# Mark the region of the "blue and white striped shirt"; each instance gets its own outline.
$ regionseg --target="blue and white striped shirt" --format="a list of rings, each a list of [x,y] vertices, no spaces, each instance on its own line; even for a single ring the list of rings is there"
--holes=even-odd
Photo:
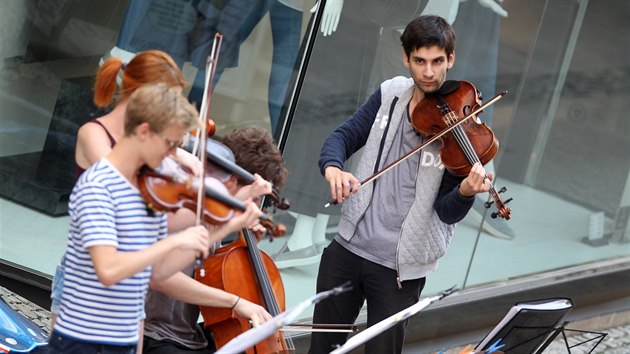
[[[151,273],[150,266],[137,274],[114,285],[106,287],[99,281],[88,248],[95,246],[112,245],[120,252],[140,251],[166,236],[167,228],[165,213],[148,213],[146,204],[139,192],[120,172],[105,159],[101,159],[81,175],[71,194],[69,202],[69,212],[71,220],[65,263],[66,272],[59,317],[54,328],[61,334],[79,341],[116,345],[132,345],[137,343],[140,318],[143,310],[145,297]]]

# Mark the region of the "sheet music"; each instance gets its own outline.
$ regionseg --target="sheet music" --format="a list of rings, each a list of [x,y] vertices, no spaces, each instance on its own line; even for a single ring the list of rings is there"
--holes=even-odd
[[[474,349],[482,349],[492,343],[490,343],[500,331],[506,327],[522,310],[535,311],[567,311],[573,307],[573,304],[570,299],[557,298],[559,299],[552,299],[518,303],[513,306],[505,316],[479,344]]]

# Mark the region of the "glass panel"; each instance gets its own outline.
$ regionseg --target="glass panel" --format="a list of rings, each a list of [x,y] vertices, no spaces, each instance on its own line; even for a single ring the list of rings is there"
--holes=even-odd
[[[240,126],[260,126],[272,132],[272,122],[277,125],[285,95],[313,4],[300,0],[264,1],[149,0],[116,1],[95,4],[90,1],[28,1],[9,1],[0,15],[3,25],[0,68],[0,179],[1,210],[0,257],[51,275],[65,247],[68,224],[67,201],[75,180],[74,149],[77,129],[85,122],[108,112],[97,108],[91,103],[93,79],[100,62],[114,55],[127,62],[140,50],[159,49],[168,52],[182,68],[191,86],[184,91],[193,102],[201,103],[205,65],[216,31],[222,32],[224,39],[218,62],[211,113],[217,125],[217,138]],[[33,256],[47,253],[46,257]]]
[[[504,133],[506,143],[497,163],[500,182],[508,186],[509,196],[513,198],[513,219],[509,222],[516,235],[510,242],[481,236],[467,285],[471,285],[522,276],[629,254],[627,245],[621,244],[628,239],[628,175],[630,163],[627,153],[630,142],[630,131],[627,119],[621,118],[630,107],[627,99],[628,65],[629,25],[625,19],[630,10],[629,1],[600,2],[594,1],[530,1],[505,3],[510,16],[502,21],[498,85],[516,94],[497,104],[497,110],[506,113],[502,120],[505,124],[495,125],[499,134]]]
[[[267,246],[282,271],[286,284],[299,291],[287,294],[289,304],[305,297],[314,292],[319,258],[323,249],[335,236],[340,207],[323,208],[331,194],[317,166],[321,146],[327,135],[352,114],[379,86],[382,81],[398,75],[408,76],[409,72],[402,62],[402,49],[399,38],[403,29],[413,15],[425,11],[424,3],[416,1],[396,1],[396,6],[389,7],[383,2],[344,1],[338,28],[329,36],[318,35],[288,134],[284,151],[290,174],[285,193],[292,201],[291,215],[279,218],[289,226],[289,239],[280,246]],[[497,65],[499,16],[474,1],[460,3],[456,1],[443,3],[425,10],[439,12],[454,19],[459,6],[460,16],[453,26],[462,33],[458,46],[456,68],[448,77],[483,83],[478,87],[488,98],[494,96]],[[448,277],[435,277],[427,286],[428,292],[433,292],[455,285],[463,287],[482,216],[479,212],[476,217],[470,217],[462,223],[439,271],[449,273]],[[352,171],[361,151],[346,163],[346,170]],[[481,69],[472,65],[481,56],[487,59]],[[482,117],[490,124],[493,109],[489,107]],[[477,40],[481,37],[488,38],[487,42]]]
[[[121,23],[125,3],[120,1],[95,3],[87,1],[63,1],[10,1],[3,3],[3,10],[0,14],[3,30],[0,39],[0,144],[0,216],[0,258],[46,273],[51,275],[65,247],[68,228],[67,201],[75,180],[74,151],[76,131],[81,124],[106,112],[91,105],[92,78],[97,69],[100,56],[113,46]]]
[[[324,25],[325,35],[319,31],[290,127],[281,133],[288,83],[307,30],[314,1],[253,1],[251,7],[242,8],[243,2],[153,0],[149,1],[25,1],[3,2],[0,41],[0,257],[50,275],[64,250],[67,230],[66,203],[75,178],[73,157],[76,129],[86,121],[106,113],[91,105],[92,81],[100,60],[111,54],[129,58],[138,50],[162,48],[175,57],[193,86],[184,92],[197,102],[201,101],[198,67],[202,67],[216,26],[226,26],[212,106],[218,138],[240,126],[262,126],[278,137],[286,133],[284,154],[291,176],[283,194],[292,202],[290,213],[279,213],[275,219],[288,225],[288,237],[260,243],[281,269],[289,307],[313,294],[321,250],[335,236],[340,207],[324,208],[330,192],[316,165],[324,138],[364,102],[383,80],[396,75],[409,76],[401,61],[399,30],[416,14],[432,12],[452,19],[458,36],[455,67],[448,78],[473,81],[486,100],[502,89],[510,93],[480,116],[491,125],[502,146],[495,160],[498,187],[508,186],[504,199],[514,197],[511,221],[491,220],[487,211],[473,212],[459,224],[454,239],[437,272],[429,277],[424,296],[455,285],[463,288],[628,254],[630,195],[629,161],[630,127],[624,115],[628,110],[628,62],[630,1],[491,1],[345,0],[336,29]],[[219,13],[239,15],[221,23],[216,17]],[[345,165],[352,171],[359,153]],[[509,15],[504,19],[498,6],[502,6]]]
[[[289,236],[285,240],[279,240],[270,252],[282,273],[286,288],[293,289],[287,295],[287,306],[298,302],[315,292],[315,280],[322,250],[335,235],[339,217],[339,206],[324,208],[330,197],[329,187],[321,175],[317,163],[322,144],[327,135],[356,110],[377,87],[380,83],[371,83],[373,74],[374,64],[379,44],[380,26],[365,14],[378,15],[380,5],[376,2],[350,1],[343,2],[337,29],[331,33],[323,26],[318,33],[300,94],[284,148],[284,155],[290,174],[284,193],[291,201],[292,205],[289,215],[277,217],[289,227]],[[403,1],[401,4],[417,7],[417,3]],[[352,166],[360,153],[346,164]],[[406,5],[399,10],[408,10]],[[305,318],[311,313],[304,313]]]
[[[497,171],[496,189],[506,185],[508,192],[501,194],[503,200],[514,199],[508,206],[513,209],[512,219],[507,222],[489,217],[493,210],[482,208],[485,197],[479,198],[470,214],[459,224],[454,238],[436,273],[430,275],[424,295],[431,294],[454,285],[465,287],[505,280],[558,268],[629,254],[627,247],[618,244],[628,239],[628,212],[629,196],[627,154],[610,152],[617,163],[614,168],[592,169],[593,173],[604,171],[606,183],[595,189],[586,187],[599,182],[587,174],[584,157],[596,153],[599,165],[608,162],[591,144],[582,147],[590,154],[578,155],[566,144],[576,130],[558,128],[559,110],[570,111],[567,105],[577,109],[581,125],[598,126],[602,120],[586,119],[582,105],[613,105],[615,109],[605,124],[613,129],[596,128],[602,147],[619,152],[627,149],[612,149],[629,141],[626,121],[614,119],[628,103],[616,101],[626,89],[623,78],[627,70],[627,35],[607,35],[600,37],[595,29],[603,22],[621,23],[629,8],[629,1],[618,1],[614,10],[594,2],[548,1],[541,0],[490,5],[477,1],[455,2],[444,8],[424,8],[455,18],[454,25],[458,38],[455,65],[448,78],[473,82],[486,100],[503,90],[509,91],[508,95],[480,116],[490,125],[501,144],[500,152],[486,169]],[[301,290],[302,294],[288,293],[288,305],[313,292],[321,248],[335,236],[339,207],[324,209],[330,193],[316,165],[322,143],[328,134],[355,111],[384,79],[409,73],[402,65],[398,31],[408,20],[377,25],[369,14],[371,3],[345,1],[338,29],[331,35],[317,38],[284,150],[290,172],[289,183],[285,191],[292,202],[291,215],[279,218],[289,226],[289,241],[276,242],[271,253],[282,270],[286,286]],[[585,78],[616,77],[603,81],[619,89],[602,101],[603,92],[588,90],[588,100],[577,100],[567,92],[577,85],[582,90],[598,87]],[[587,74],[586,68],[594,62],[607,62],[603,75]],[[601,229],[606,238],[603,247],[582,238],[596,234]],[[409,13],[419,13],[416,1],[397,1]],[[609,208],[583,208],[593,199],[607,201]],[[353,169],[359,153],[345,164],[348,171]],[[547,132],[547,144],[540,148],[540,132]],[[614,66],[609,69],[607,58],[610,52],[615,56]],[[599,198],[585,197],[576,204],[577,197],[599,192]],[[616,135],[615,145],[605,143],[605,139]],[[619,241],[607,244],[613,231]],[[605,209],[605,218],[591,213]],[[571,144],[589,140],[585,135]],[[595,55],[603,56],[599,61],[592,61]],[[580,181],[575,186],[563,181]],[[572,161],[573,169],[564,166]]]

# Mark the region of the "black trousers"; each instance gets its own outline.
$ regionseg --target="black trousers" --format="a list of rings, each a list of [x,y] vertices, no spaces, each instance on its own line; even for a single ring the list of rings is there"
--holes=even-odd
[[[206,348],[200,349],[195,350],[187,348],[169,341],[158,341],[151,338],[145,336],[143,346],[143,353],[148,354],[182,354],[186,353],[205,354],[210,354],[215,352],[215,350]]]
[[[329,290],[350,280],[352,284],[352,290],[323,300],[315,305],[313,323],[348,324],[354,323],[364,302],[367,301],[367,323],[368,327],[416,303],[425,284],[425,278],[410,280],[402,283],[402,289],[398,288],[396,271],[369,261],[350,252],[334,240],[324,251],[322,255],[317,281],[317,292]],[[404,321],[370,340],[365,345],[364,354],[374,354],[401,353],[403,345],[407,321]],[[311,337],[310,354],[320,354],[329,353],[347,340],[347,333],[314,332]]]
[[[133,345],[122,346],[92,343],[78,341],[61,335],[53,331],[47,345],[42,347],[41,353],[48,354],[135,354],[137,346]]]

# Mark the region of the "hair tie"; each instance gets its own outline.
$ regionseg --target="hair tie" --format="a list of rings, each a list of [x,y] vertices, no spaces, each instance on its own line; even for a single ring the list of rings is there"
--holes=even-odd
[[[116,77],[116,82],[118,86],[118,87],[122,87],[123,77],[123,75],[127,66],[128,62],[125,62],[123,61],[120,69]]]

